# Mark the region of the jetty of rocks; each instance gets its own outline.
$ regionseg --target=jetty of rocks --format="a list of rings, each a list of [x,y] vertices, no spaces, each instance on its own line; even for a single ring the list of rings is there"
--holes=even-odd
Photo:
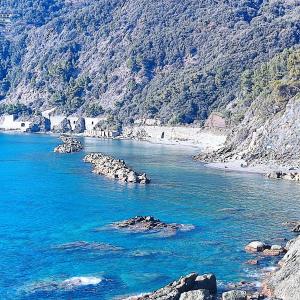
[[[109,178],[120,180],[120,181],[130,183],[135,183],[146,184],[150,183],[150,180],[145,173],[140,174],[136,172],[131,168],[127,166],[123,160],[113,158],[112,156],[105,155],[101,153],[90,153],[84,157],[84,162],[91,163],[94,167],[93,172],[96,174],[103,175]]]
[[[54,148],[54,152],[59,153],[69,153],[78,152],[82,150],[83,148],[82,143],[78,140],[72,137],[66,136],[60,136],[61,141],[62,139],[63,144],[61,144]]]
[[[277,171],[273,171],[275,172],[271,172],[267,174],[266,173],[266,177],[272,179],[282,179],[287,180],[300,182],[300,173],[296,172],[287,172]]]
[[[113,223],[112,226],[117,229],[125,229],[129,231],[136,232],[156,232],[165,231],[176,232],[185,228],[184,225],[180,224],[173,223],[169,224],[163,222],[158,219],[156,219],[152,216],[136,216],[134,217],[126,220]]]

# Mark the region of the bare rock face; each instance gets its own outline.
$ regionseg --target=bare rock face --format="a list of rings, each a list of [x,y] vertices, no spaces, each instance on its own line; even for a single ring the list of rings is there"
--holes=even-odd
[[[50,120],[42,116],[34,116],[30,118],[31,124],[27,130],[27,132],[33,132],[31,133],[40,132],[46,132],[50,131],[51,127]]]
[[[83,147],[80,141],[74,138],[65,136],[61,136],[60,138],[63,142],[64,143],[54,148],[54,152],[59,153],[70,153],[82,151]]]
[[[300,300],[300,235],[298,237],[288,242],[286,247],[288,250],[284,257],[282,259],[279,264],[282,267],[277,271],[270,274],[263,283],[263,293],[265,296],[282,299],[283,300]]]
[[[57,133],[64,133],[71,132],[72,130],[71,124],[69,120],[66,118],[64,119],[63,119],[61,123],[59,125],[55,126],[52,128],[52,132]]]
[[[169,224],[163,222],[158,219],[156,219],[152,216],[138,216],[122,221],[113,223],[112,226],[117,229],[122,229],[133,232],[166,232],[175,233],[178,231],[182,230],[186,230],[186,226],[185,225],[173,223]]]
[[[73,131],[75,133],[83,133],[85,130],[86,129],[85,124],[85,119],[83,117],[79,118],[76,122],[75,127]]]
[[[135,183],[146,184],[150,183],[150,180],[145,173],[139,174],[129,167],[126,164],[123,160],[119,160],[107,155],[100,153],[90,153],[84,157],[84,162],[92,163],[94,167],[93,172],[97,174],[106,176],[106,177],[119,180],[123,182],[131,183]]]
[[[216,294],[217,290],[216,277],[212,274],[207,274],[199,276],[197,273],[192,273],[188,275],[183,277],[182,277],[177,281],[175,281],[160,289],[152,293],[141,296],[138,296],[126,298],[126,300],[196,300],[200,299],[205,300],[210,300],[213,298],[211,296]],[[200,298],[195,298],[198,294]],[[200,291],[201,292],[191,292],[192,291]]]

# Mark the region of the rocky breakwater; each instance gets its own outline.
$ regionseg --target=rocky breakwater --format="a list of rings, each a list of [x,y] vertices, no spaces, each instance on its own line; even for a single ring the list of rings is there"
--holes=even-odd
[[[271,172],[267,174],[266,173],[266,177],[272,179],[282,179],[287,180],[300,182],[300,173],[296,172],[289,172],[277,171],[273,171],[275,172]]]
[[[262,287],[263,287],[262,291],[265,296],[272,298],[287,300],[300,300],[300,235],[294,239],[288,242],[286,246],[287,250],[288,250],[284,257],[279,262],[280,269],[272,273],[267,277],[263,283]]]
[[[130,300],[212,300],[216,294],[217,290],[216,277],[212,274],[199,275],[196,273],[192,273],[188,275],[183,277],[178,280],[173,282],[162,288],[151,293],[138,296],[134,296],[123,299]]]
[[[82,150],[83,148],[82,143],[78,140],[74,138],[66,136],[61,136],[60,138],[63,142],[63,144],[59,145],[58,146],[54,148],[54,152],[59,153],[69,153],[78,152]]]
[[[129,167],[126,164],[123,160],[116,159],[110,156],[99,153],[90,153],[84,157],[84,162],[91,163],[94,167],[93,172],[97,174],[106,176],[106,177],[119,180],[123,182],[131,183],[135,183],[146,184],[150,183],[150,180],[145,173],[139,174]]]
[[[112,227],[116,229],[124,230],[132,232],[162,232],[167,233],[174,234],[178,231],[185,231],[195,228],[191,225],[187,225],[172,223],[166,223],[154,218],[153,216],[135,216],[135,217],[122,221],[116,222],[112,224]]]

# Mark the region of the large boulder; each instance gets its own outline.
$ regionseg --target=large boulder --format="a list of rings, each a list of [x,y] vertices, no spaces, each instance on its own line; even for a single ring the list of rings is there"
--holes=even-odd
[[[262,291],[265,296],[287,300],[300,300],[300,236],[291,241],[287,243],[286,247],[288,250],[284,257],[282,259],[279,264],[282,267],[277,271],[270,274],[263,283],[262,287],[263,287]]]
[[[178,280],[173,282],[162,288],[151,293],[140,296],[134,296],[125,299],[130,300],[191,300],[200,300],[198,299],[206,300],[210,300],[209,295],[215,295],[217,291],[216,278],[213,274],[208,274],[200,276],[196,273],[192,273],[188,275],[183,277]],[[188,292],[201,290],[197,293],[190,293]],[[203,298],[194,298],[198,295]]]
[[[208,290],[207,290],[199,289],[201,290],[196,290],[182,293],[179,300],[211,300],[212,298]]]
[[[267,245],[266,245],[262,242],[258,241],[254,241],[252,242],[247,245],[246,244],[245,250],[249,252],[261,252],[268,248]]]
[[[222,295],[222,300],[247,300],[247,295],[246,291],[236,290],[231,290],[233,291],[224,292]]]

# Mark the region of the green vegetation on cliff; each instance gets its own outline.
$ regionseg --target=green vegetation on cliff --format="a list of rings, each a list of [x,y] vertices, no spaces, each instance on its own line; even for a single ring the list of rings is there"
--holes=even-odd
[[[35,109],[44,109],[56,106],[64,113],[75,113],[95,116],[104,112],[126,123],[141,117],[157,117],[168,123],[190,123],[196,120],[204,121],[210,112],[217,109],[221,110],[238,96],[240,85],[240,77],[242,73],[243,90],[246,106],[260,92],[266,80],[273,84],[278,84],[278,92],[284,97],[293,90],[266,78],[264,73],[248,71],[267,61],[276,54],[299,43],[300,39],[300,5],[297,1],[273,0],[225,0],[219,1],[209,0],[157,1],[153,2],[146,0],[78,0],[74,1],[52,0],[27,1],[23,0],[16,0],[13,7],[16,13],[12,20],[11,28],[2,38],[0,53],[0,93],[3,102],[19,102]],[[277,81],[284,80],[275,70]]]

